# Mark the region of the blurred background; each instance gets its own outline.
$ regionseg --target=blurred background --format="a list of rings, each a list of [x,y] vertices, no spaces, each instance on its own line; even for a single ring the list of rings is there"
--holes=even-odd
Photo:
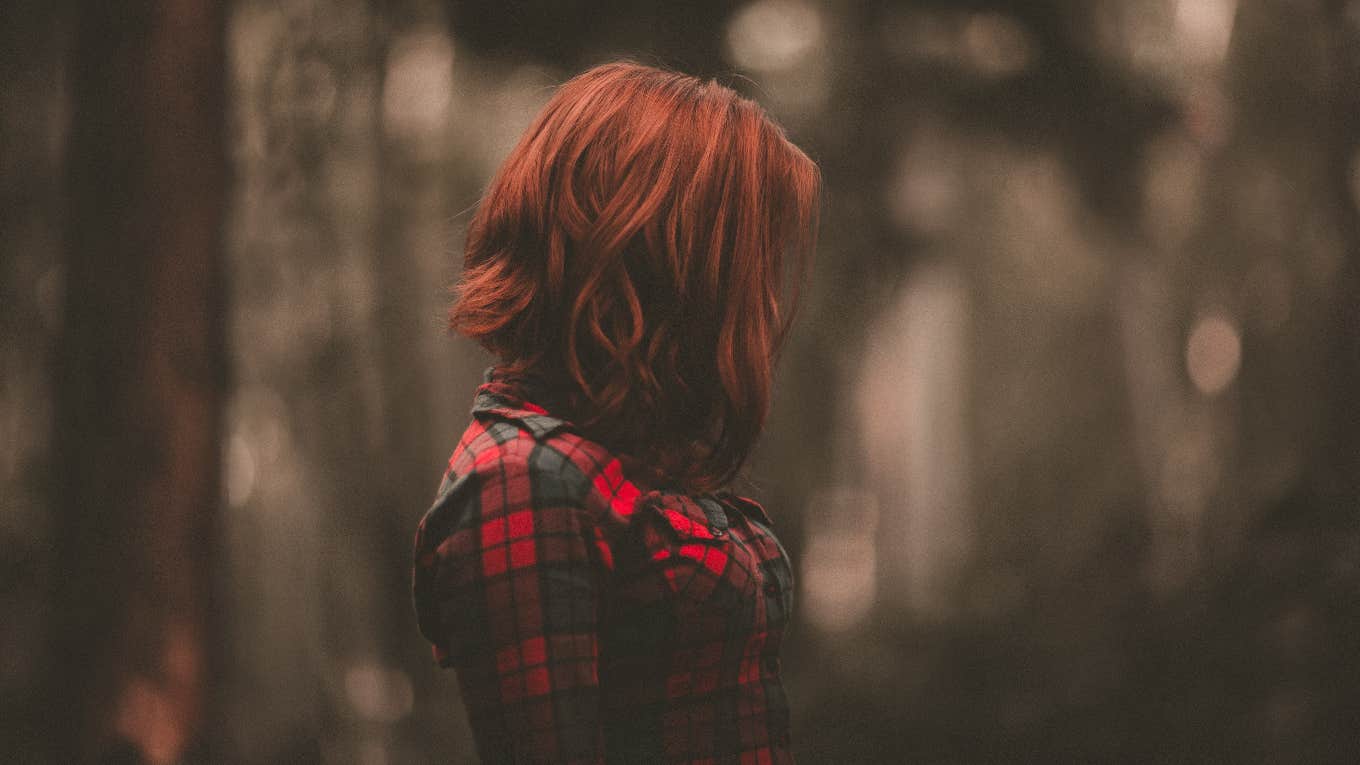
[[[4,759],[12,762],[475,763],[454,676],[437,670],[415,628],[408,597],[410,540],[464,425],[487,355],[442,331],[447,285],[458,276],[463,234],[482,187],[558,82],[617,55],[719,78],[765,105],[826,174],[825,226],[809,293],[780,369],[772,418],[741,490],[764,501],[797,565],[798,602],[784,660],[800,763],[1189,762],[1355,762],[1360,731],[1360,0],[971,0],[955,2],[469,0],[128,0],[119,4],[8,0],[0,11],[0,679]]]

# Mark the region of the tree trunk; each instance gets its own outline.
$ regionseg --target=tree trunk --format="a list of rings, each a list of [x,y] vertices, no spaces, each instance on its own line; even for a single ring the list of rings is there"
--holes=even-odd
[[[52,685],[48,697],[54,762],[84,762],[118,756],[165,763],[183,757],[201,730],[210,628],[209,587],[218,487],[220,405],[225,382],[222,342],[221,230],[224,186],[222,18],[219,6],[182,0],[143,0],[130,3],[83,3],[75,14],[69,71],[72,106],[66,161],[67,242],[64,324],[54,363],[55,603]]]

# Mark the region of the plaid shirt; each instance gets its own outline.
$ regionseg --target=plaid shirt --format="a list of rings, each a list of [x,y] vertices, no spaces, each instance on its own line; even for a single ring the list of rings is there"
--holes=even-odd
[[[413,591],[419,626],[441,666],[455,668],[479,753],[484,763],[789,763],[789,707],[780,677],[779,649],[792,604],[792,572],[788,556],[771,531],[772,522],[758,503],[727,491],[695,496],[638,488],[623,475],[619,460],[539,405],[490,366],[473,400],[472,421],[455,449],[436,498],[416,533]]]

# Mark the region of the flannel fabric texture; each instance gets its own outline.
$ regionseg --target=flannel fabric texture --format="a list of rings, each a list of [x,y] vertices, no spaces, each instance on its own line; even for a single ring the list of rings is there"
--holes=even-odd
[[[492,366],[475,394],[470,424],[457,446],[432,506],[416,530],[413,593],[419,626],[440,666],[455,669],[480,757],[484,763],[700,763],[744,765],[791,763],[788,702],[780,679],[779,650],[792,605],[793,575],[788,555],[771,530],[772,523],[758,502],[724,491],[697,496],[640,488],[624,477],[619,459],[534,401],[533,389],[504,377]]]

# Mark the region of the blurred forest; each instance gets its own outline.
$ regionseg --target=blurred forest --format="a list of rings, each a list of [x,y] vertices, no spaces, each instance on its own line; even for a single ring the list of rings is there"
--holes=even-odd
[[[483,186],[555,85],[584,68],[621,55],[717,78],[761,102],[825,171],[824,229],[808,296],[780,366],[774,412],[742,489],[766,503],[798,568],[798,599],[784,663],[800,763],[1360,762],[1360,86],[1360,0],[804,0],[587,2],[583,0],[128,0],[118,3],[9,0],[0,7],[0,671],[4,760],[19,763],[475,763],[453,676],[437,670],[415,628],[408,595],[410,539],[461,431],[488,356],[442,331],[446,288],[458,274],[463,232]]]

